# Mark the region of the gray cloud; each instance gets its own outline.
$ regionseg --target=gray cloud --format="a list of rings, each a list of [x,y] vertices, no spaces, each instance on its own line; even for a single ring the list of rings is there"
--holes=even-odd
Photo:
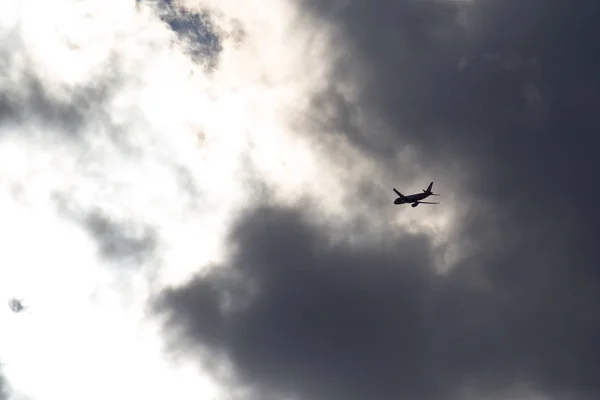
[[[206,9],[192,11],[181,6],[170,0],[160,0],[155,2],[157,12],[163,21],[168,24],[175,33],[187,52],[197,64],[204,66],[207,71],[212,71],[217,67],[218,63],[219,55],[222,49],[222,41],[224,37],[233,37],[237,42],[241,43],[245,35],[243,27],[239,21],[235,20],[230,22],[232,26],[230,31],[226,31],[216,26],[213,22],[213,17],[210,10]],[[142,3],[142,0],[136,0],[136,3]]]
[[[2,374],[1,373],[1,367],[0,370],[0,400],[8,400],[10,397],[10,390],[6,380]]]
[[[96,239],[102,256],[109,260],[127,260],[136,261],[140,263],[147,257],[152,256],[157,244],[156,234],[149,227],[129,226],[126,224],[115,221],[109,216],[100,212],[92,212],[85,216],[82,222],[87,231]]]
[[[123,220],[113,216],[106,212],[99,209],[81,210],[70,204],[65,196],[56,196],[55,200],[58,212],[63,216],[81,226],[84,230],[97,244],[99,253],[105,260],[120,263],[132,263],[139,266],[145,261],[154,256],[159,243],[158,234],[152,227],[134,219]]]
[[[575,288],[564,286],[554,271],[560,271],[564,261],[555,254],[537,254],[551,275],[537,275],[537,268],[528,268],[529,263],[535,262],[534,252],[512,247],[488,263],[476,258],[443,277],[432,270],[432,252],[427,237],[398,233],[372,247],[356,248],[346,245],[328,246],[328,236],[306,221],[301,212],[277,208],[263,208],[254,211],[241,221],[231,238],[239,249],[231,263],[232,270],[218,269],[220,274],[200,277],[183,287],[165,292],[158,303],[159,310],[172,312],[170,326],[184,326],[185,335],[232,358],[242,378],[268,391],[296,392],[308,399],[365,399],[374,397],[453,398],[469,383],[482,390],[499,391],[521,381],[528,382],[550,394],[567,393],[571,395],[597,393],[598,387],[595,377],[599,367],[595,334],[598,322],[592,310],[597,299],[597,284],[571,281]],[[231,313],[225,305],[248,289],[239,285],[236,274],[240,274],[257,287],[257,293],[241,308]],[[511,268],[511,263],[521,267],[520,273]],[[534,259],[514,259],[523,255]]]
[[[10,298],[8,302],[9,307],[13,313],[19,313],[25,311],[27,308],[21,299],[14,298]]]
[[[64,133],[66,137],[75,138],[89,125],[91,120],[102,120],[110,124],[110,117],[106,114],[104,106],[122,82],[117,56],[110,58],[100,73],[90,82],[73,86],[64,85],[52,88],[44,82],[44,78],[35,71],[35,61],[20,47],[22,39],[17,33],[12,32],[5,38],[10,45],[0,50],[0,68],[3,78],[0,82],[0,125],[8,124],[17,126],[36,125]],[[21,128],[20,133],[25,134]]]
[[[600,58],[595,50],[600,10],[597,2],[586,1],[577,7],[562,1],[527,2],[481,1],[459,10],[458,2],[374,1],[332,1],[308,0],[301,3],[316,17],[341,28],[356,63],[349,63],[332,81],[356,77],[360,92],[357,102],[351,102],[331,91],[315,97],[315,114],[327,104],[337,111],[334,119],[322,119],[332,130],[346,132],[355,145],[385,167],[393,150],[409,143],[429,157],[423,162],[437,168],[458,159],[467,174],[460,189],[466,198],[473,199],[483,207],[468,211],[457,227],[456,239],[471,242],[476,250],[445,277],[433,274],[433,251],[427,238],[396,233],[372,247],[328,246],[328,233],[306,222],[301,211],[261,208],[242,219],[231,238],[234,253],[229,267],[257,284],[258,292],[246,308],[234,313],[221,310],[221,301],[235,294],[230,280],[207,275],[165,293],[159,305],[173,317],[170,326],[184,325],[187,338],[230,356],[244,381],[266,391],[298,392],[302,399],[453,398],[469,385],[490,394],[522,381],[553,398],[585,399],[599,396],[599,319],[596,307],[600,300],[600,286],[596,272],[600,259],[594,240],[600,217],[593,202],[597,195],[598,102]],[[377,142],[351,120],[357,107],[379,117],[396,133]],[[458,68],[463,59],[469,60],[468,67]]]
[[[112,93],[116,82],[110,79],[100,80],[88,86],[84,86],[71,90],[64,88],[69,95],[61,99],[59,95],[50,93],[49,89],[37,78],[32,75],[26,75],[22,84],[13,88],[5,88],[0,96],[0,123],[20,124],[31,123],[38,123],[44,127],[57,128],[68,137],[76,138],[81,129],[89,124],[91,117],[107,118],[97,106],[105,103]]]

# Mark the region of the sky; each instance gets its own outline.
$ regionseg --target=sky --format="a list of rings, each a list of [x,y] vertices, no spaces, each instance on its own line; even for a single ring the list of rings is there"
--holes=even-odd
[[[600,217],[594,198],[598,193],[600,60],[594,38],[599,34],[600,5],[596,1],[414,0],[262,0],[258,3],[229,0],[133,1],[111,0],[5,0],[0,18],[0,295],[0,399],[70,399],[359,400],[374,399],[441,400],[588,400],[600,396],[600,319],[596,308],[600,301],[600,253],[594,245]],[[432,180],[439,205],[396,206],[392,187],[405,194],[422,192]]]

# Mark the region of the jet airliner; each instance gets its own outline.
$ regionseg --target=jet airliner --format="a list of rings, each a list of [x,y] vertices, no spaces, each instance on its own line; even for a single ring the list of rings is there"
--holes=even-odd
[[[423,189],[423,193],[419,193],[405,196],[393,187],[393,190],[399,197],[394,200],[394,204],[398,205],[403,204],[412,203],[411,206],[416,207],[420,204],[440,204],[438,203],[420,201],[430,196],[439,196],[439,194],[432,193],[432,188],[433,182],[431,182],[427,189]]]

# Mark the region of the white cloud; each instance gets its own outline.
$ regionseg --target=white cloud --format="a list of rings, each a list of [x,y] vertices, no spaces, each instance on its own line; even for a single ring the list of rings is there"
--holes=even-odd
[[[293,203],[302,195],[311,195],[326,213],[342,219],[350,213],[341,205],[349,176],[375,174],[375,167],[342,142],[338,151],[346,151],[352,167],[337,165],[291,127],[308,107],[309,96],[327,83],[336,56],[328,38],[336,33],[301,16],[289,1],[264,0],[259,7],[248,2],[206,0],[184,5],[211,9],[220,32],[230,32],[240,20],[246,35],[240,47],[235,35],[225,38],[217,69],[210,74],[193,62],[182,46],[173,46],[176,35],[156,16],[150,5],[118,0],[69,1],[65,0],[5,0],[0,15],[0,88],[6,97],[0,97],[0,222],[0,296],[21,296],[30,307],[26,313],[13,314],[8,307],[0,308],[0,356],[4,373],[15,392],[36,399],[210,398],[220,390],[192,366],[170,362],[163,353],[158,324],[145,314],[148,297],[165,285],[181,283],[202,267],[224,259],[223,239],[237,210],[252,203],[255,196],[249,174],[256,173],[275,189],[278,200]],[[100,235],[110,235],[113,228],[139,239],[148,230],[155,238],[142,261],[103,257]]]

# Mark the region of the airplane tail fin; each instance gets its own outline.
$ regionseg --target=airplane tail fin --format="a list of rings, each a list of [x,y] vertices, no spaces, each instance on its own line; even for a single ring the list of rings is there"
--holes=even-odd
[[[439,196],[439,194],[433,193],[432,190],[433,182],[431,182],[427,188],[428,189],[423,189],[423,192],[428,194],[431,195]]]

